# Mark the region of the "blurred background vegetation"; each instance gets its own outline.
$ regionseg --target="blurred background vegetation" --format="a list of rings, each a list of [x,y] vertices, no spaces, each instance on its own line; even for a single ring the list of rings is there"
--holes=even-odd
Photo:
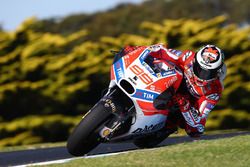
[[[157,43],[165,43],[170,47],[184,50],[189,49],[195,50],[205,44],[216,44],[225,51],[228,74],[225,81],[225,89],[219,104],[210,115],[207,124],[207,130],[220,129],[250,129],[250,26],[250,1],[242,0],[154,0],[152,1],[145,1],[141,4],[122,4],[108,11],[91,14],[81,14],[68,16],[60,19],[53,19],[39,20],[35,18],[27,18],[14,32],[7,32],[0,28],[0,146],[19,145],[33,143],[62,141],[66,140],[71,130],[79,121],[84,113],[100,99],[103,90],[108,86],[109,78],[109,70],[113,57],[109,50],[119,50],[125,45],[149,45]]]

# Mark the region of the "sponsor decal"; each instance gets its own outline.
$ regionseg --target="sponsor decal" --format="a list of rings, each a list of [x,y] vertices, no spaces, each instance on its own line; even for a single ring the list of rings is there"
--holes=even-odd
[[[142,50],[146,49],[144,47],[140,47],[128,53],[125,58],[130,59],[130,56],[133,56],[139,54]],[[130,61],[129,60],[129,62],[130,62]]]
[[[150,51],[151,50],[147,49],[144,51],[143,52],[140,57],[139,59],[141,63],[142,62],[144,61],[144,60],[150,52]]]
[[[131,133],[137,134],[140,133],[146,133],[157,130],[163,127],[164,124],[165,126],[165,122],[161,122],[159,123],[154,125],[154,124],[149,125],[145,125],[145,127],[143,128],[138,128]]]
[[[154,74],[154,71],[152,69],[147,63],[143,62],[142,61],[142,65],[152,74]]]
[[[192,53],[193,52],[190,51],[186,52],[182,59],[184,61],[188,59],[192,54]]]
[[[105,99],[104,107],[109,108],[110,107],[112,111],[112,112],[116,112],[117,110],[115,105],[112,101],[111,99]]]
[[[219,98],[220,96],[216,93],[209,95],[206,97],[211,100],[215,100],[215,101],[219,100]]]
[[[211,110],[206,108],[205,108],[203,112],[203,114],[205,117],[206,118],[207,118]],[[202,115],[202,117],[203,117],[203,116]]]
[[[178,79],[177,76],[175,76],[171,78],[166,84],[166,88],[168,88],[174,84],[177,80]]]
[[[183,53],[181,51],[176,51],[175,53],[178,57]]]
[[[198,133],[199,132],[201,133],[204,132],[204,126],[200,124],[197,126]]]
[[[139,77],[135,76],[133,78],[136,82],[138,78]]]
[[[162,77],[161,73],[157,73],[156,75],[158,78]]]
[[[124,73],[123,64],[122,65],[123,62],[121,58],[120,60],[115,63],[114,66],[114,70],[116,78],[117,82],[118,81],[123,77]]]
[[[153,100],[154,99],[154,95],[152,94],[145,93],[143,94],[145,99],[149,99]]]
[[[116,72],[117,72],[119,78],[123,77],[123,72],[122,68],[117,68]]]
[[[127,55],[126,55],[122,58],[124,58],[124,62],[126,66],[127,67],[130,63],[131,65],[130,57]]]
[[[184,117],[187,122],[187,124],[188,124],[193,127],[195,124],[189,112],[182,112],[182,113]]]
[[[152,86],[151,84],[150,89],[154,91],[156,90],[156,87],[153,85]]]
[[[209,67],[213,67],[211,66],[213,65],[207,64],[207,62],[204,63],[203,61],[199,61],[201,62],[199,63]]]
[[[176,72],[173,68],[172,70],[169,70],[163,73],[162,74],[163,77],[174,75],[176,74]]]
[[[208,47],[210,48],[205,49],[203,55],[202,53],[202,58],[205,62],[206,63],[210,63],[215,62],[218,58],[219,54],[218,56],[218,50],[214,48]]]
[[[195,111],[197,110],[193,107],[191,107],[191,114],[193,118],[196,123],[200,122],[200,118],[198,112],[199,111]]]
[[[133,79],[129,77],[128,79],[135,85],[137,85],[135,81],[137,80],[133,80]]]
[[[205,116],[205,118],[207,118],[209,114],[214,107],[215,106],[210,103],[207,103],[205,107],[203,113],[202,111],[203,115],[202,113],[203,117]]]
[[[151,92],[144,90],[137,89],[135,94],[133,95],[132,96],[132,97],[137,98],[143,100],[152,101],[159,95],[157,93]]]
[[[206,108],[210,110],[212,110],[214,107],[215,106],[210,103],[207,103]]]
[[[179,57],[182,53],[183,52],[178,50],[172,49],[171,48],[170,52]]]
[[[143,95],[143,92],[139,91],[138,90],[135,94],[135,96],[140,97],[144,96]]]

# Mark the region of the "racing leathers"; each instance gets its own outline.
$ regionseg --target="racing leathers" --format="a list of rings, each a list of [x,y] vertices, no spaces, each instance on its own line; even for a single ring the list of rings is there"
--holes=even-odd
[[[223,90],[223,81],[225,77],[226,73],[226,66],[224,65],[218,73],[217,77],[211,80],[207,81],[201,80],[196,77],[193,72],[193,64],[196,53],[190,50],[182,51],[167,48],[160,44],[150,46],[151,52],[150,54],[156,59],[159,59],[173,62],[177,66],[183,71],[183,79],[181,85],[173,99],[175,104],[178,105],[183,121],[178,120],[177,123],[179,127],[184,128],[188,135],[192,137],[199,137],[204,131],[205,126],[208,115],[218,102],[220,97]],[[126,54],[136,49],[141,46],[132,47],[128,46],[123,49],[122,54]]]

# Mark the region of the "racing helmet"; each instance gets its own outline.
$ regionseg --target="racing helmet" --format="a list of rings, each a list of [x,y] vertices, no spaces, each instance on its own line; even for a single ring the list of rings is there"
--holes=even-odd
[[[214,45],[207,45],[203,47],[196,53],[193,65],[193,72],[196,77],[201,81],[209,81],[217,78],[218,74],[222,67],[224,63],[224,55],[222,51],[217,47]]]

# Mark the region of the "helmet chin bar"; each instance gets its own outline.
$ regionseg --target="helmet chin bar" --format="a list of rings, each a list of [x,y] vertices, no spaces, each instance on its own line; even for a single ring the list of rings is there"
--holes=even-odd
[[[207,80],[200,79],[200,78],[195,75],[193,71],[192,72],[192,76],[193,74],[195,84],[198,86],[203,86],[207,84],[207,83],[212,81],[216,79],[217,79],[218,76],[215,77],[211,79]]]
[[[200,65],[197,60],[196,58],[193,63],[193,73],[199,80],[204,82],[205,81],[210,81],[215,79],[216,77],[217,79],[218,74],[218,70],[221,68],[215,69],[205,69],[201,66]]]

